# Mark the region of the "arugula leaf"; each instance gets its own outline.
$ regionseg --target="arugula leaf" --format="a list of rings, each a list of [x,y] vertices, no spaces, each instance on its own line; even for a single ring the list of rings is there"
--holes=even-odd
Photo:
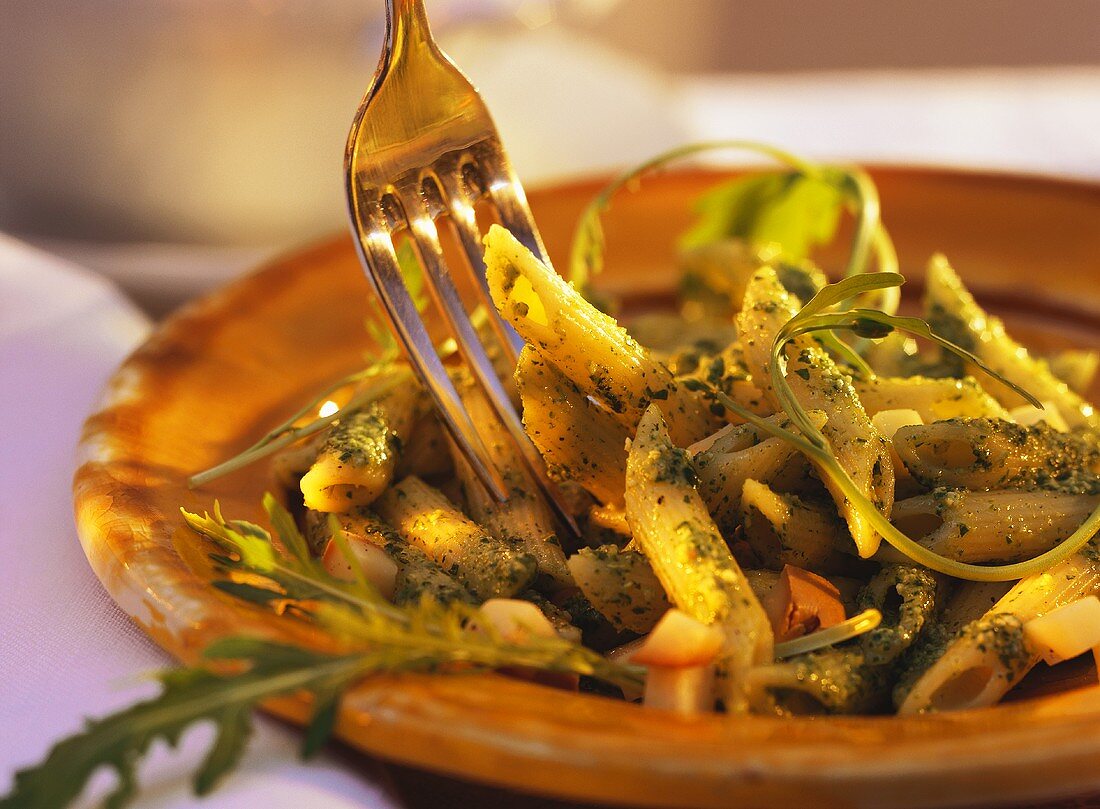
[[[787,171],[750,175],[725,184],[706,194],[698,203],[700,220],[682,239],[687,248],[734,236],[755,245],[778,244],[786,258],[797,260],[804,258],[814,246],[833,240],[842,210],[849,206],[857,220],[845,273],[846,278],[866,272],[873,254],[879,272],[896,272],[899,263],[891,238],[881,223],[878,192],[869,175],[855,167],[820,166],[776,147],[753,141],[733,140],[690,144],[663,153],[616,177],[591,201],[577,221],[571,248],[568,277],[585,296],[591,297],[590,282],[603,268],[606,245],[601,216],[609,210],[613,196],[622,188],[635,187],[643,175],[686,157],[713,150],[742,150],[764,155],[787,167]],[[879,295],[881,309],[895,313],[900,299],[895,288],[886,286]]]
[[[272,541],[271,535],[259,526],[241,521],[226,521],[216,503],[214,515],[205,514],[200,516],[181,509],[184,519],[191,528],[211,539],[228,555],[216,557],[223,571],[230,574],[235,571],[265,578],[271,582],[276,599],[266,599],[266,593],[255,592],[263,589],[250,580],[245,588],[237,581],[216,584],[222,590],[256,603],[262,600],[291,599],[302,601],[325,599],[342,603],[360,611],[374,610],[388,613],[395,620],[404,620],[400,609],[390,604],[365,580],[346,581],[332,576],[317,559],[302,551],[304,543],[291,516],[269,493],[264,495],[264,506],[272,522],[280,532],[280,541],[291,554],[281,554]]]
[[[459,603],[443,605],[427,597],[414,606],[398,607],[385,600],[363,575],[360,564],[338,531],[335,535],[338,547],[355,574],[352,581],[336,578],[305,551],[305,544],[288,512],[271,495],[264,495],[264,505],[287,553],[280,553],[265,530],[250,523],[225,520],[216,506],[214,516],[183,513],[189,525],[214,541],[229,555],[218,557],[224,569],[248,574],[251,580],[243,587],[235,581],[219,588],[253,603],[270,604],[283,598],[296,600],[299,611],[315,619],[328,634],[352,649],[369,649],[379,656],[382,668],[395,671],[406,665],[404,657],[410,653],[421,666],[433,669],[456,660],[487,669],[514,666],[593,676],[618,685],[636,685],[640,677],[638,669],[610,664],[603,656],[561,637],[531,637],[522,644],[508,643],[486,631],[470,632],[467,625],[479,615],[474,607]],[[272,589],[255,586],[255,576],[270,580]]]
[[[795,172],[757,174],[741,177],[712,189],[697,201],[696,209],[699,219],[681,239],[681,247],[688,249],[729,238],[737,238],[755,247],[777,244],[781,256],[794,262],[809,257],[812,248],[830,242],[835,236],[844,202],[844,196],[835,179]]]
[[[220,552],[211,556],[228,573],[248,573],[252,580],[215,582],[218,589],[256,604],[295,600],[300,614],[313,619],[342,649],[336,654],[243,637],[220,639],[205,650],[205,665],[159,673],[163,689],[159,696],[87,725],[86,729],[58,743],[39,765],[17,773],[13,792],[0,800],[0,809],[55,809],[77,799],[88,779],[103,765],[116,769],[119,783],[107,800],[107,807],[121,807],[134,796],[136,764],[158,738],[174,746],[187,728],[199,721],[213,720],[218,732],[193,781],[196,793],[205,794],[237,763],[251,732],[251,711],[266,699],[305,691],[313,696],[313,714],[303,738],[302,756],[314,754],[332,734],[343,692],[370,673],[413,671],[460,673],[517,667],[590,676],[633,689],[643,683],[643,669],[614,662],[562,637],[530,637],[521,642],[504,641],[490,626],[471,627],[477,609],[464,604],[442,605],[427,597],[414,606],[398,607],[388,602],[360,575],[350,582],[332,577],[318,561],[302,553],[304,542],[288,513],[268,495],[264,505],[278,531],[282,553],[264,528],[244,521],[226,521],[216,506],[214,516],[183,513],[189,525],[218,544]],[[340,546],[354,570],[359,566],[345,543]]]
[[[16,773],[12,793],[0,800],[2,809],[56,809],[75,801],[94,772],[104,765],[117,771],[118,784],[105,801],[107,808],[117,809],[133,798],[137,787],[135,772],[137,763],[158,738],[175,747],[184,732],[198,721],[213,720],[217,735],[193,782],[197,794],[206,794],[238,761],[251,733],[251,710],[263,700],[300,691],[331,690],[334,684],[346,687],[369,671],[361,656],[333,656],[256,639],[232,638],[214,643],[206,652],[207,661],[247,663],[247,671],[225,676],[206,665],[167,671],[157,675],[164,689],[156,697],[99,720],[89,722],[84,730],[56,744],[39,765]]]
[[[704,152],[716,150],[744,150],[761,154],[809,175],[817,170],[812,165],[790,153],[767,144],[753,141],[731,140],[695,143],[675,148],[660,154],[621,174],[611,182],[591,201],[578,219],[571,247],[568,278],[581,292],[587,294],[591,279],[602,271],[605,240],[601,217],[610,207],[612,199],[620,189],[636,185],[641,177],[678,160]]]

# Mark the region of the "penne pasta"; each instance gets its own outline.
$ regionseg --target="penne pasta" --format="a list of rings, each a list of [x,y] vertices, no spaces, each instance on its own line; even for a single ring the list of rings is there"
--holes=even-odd
[[[1070,350],[1062,351],[1045,358],[1051,373],[1066,383],[1071,390],[1081,395],[1085,395],[1096,379],[1097,371],[1100,366],[1100,351],[1092,350]]]
[[[1076,434],[1063,433],[1045,424],[1022,426],[1006,421],[990,419],[953,419],[948,421],[901,427],[894,436],[894,449],[914,478],[926,487],[946,486],[972,489],[1031,488],[1053,489],[1073,493],[1100,493],[1100,445]]]
[[[300,488],[307,508],[328,512],[345,512],[356,506],[370,505],[392,481],[398,458],[419,412],[421,393],[417,386],[410,384],[395,387],[380,399],[360,410],[342,415],[329,430],[316,458],[300,482]]]
[[[693,461],[698,477],[697,486],[713,517],[724,532],[732,531],[741,522],[741,502],[745,482],[751,479],[769,484],[782,475],[798,451],[784,439],[767,437],[761,429],[752,425],[730,425],[719,432],[688,448],[691,453],[694,449]],[[825,415],[818,410],[809,413],[812,421],[820,428],[825,422]],[[785,415],[768,419],[789,430],[792,422]]]
[[[944,256],[936,255],[930,261],[927,272],[925,305],[926,318],[936,331],[973,352],[992,369],[1014,384],[1024,387],[1041,401],[1053,403],[1072,428],[1100,429],[1100,413],[1078,393],[1053,374],[1045,362],[1032,356],[1024,347],[1008,336],[1000,319],[990,316],[979,306]],[[1017,393],[992,379],[988,383],[989,391],[1008,408],[1025,403]]]
[[[537,572],[537,564],[531,556],[513,544],[494,537],[482,527],[470,520],[441,493],[415,477],[408,477],[391,487],[376,503],[375,509],[382,518],[396,529],[402,538],[421,549],[447,572],[462,582],[481,600],[510,597],[527,589],[533,582]]]
[[[966,562],[1011,562],[1034,557],[1049,550],[1072,533],[1100,503],[1100,495],[1083,495],[1046,491],[1021,492],[1009,490],[978,492],[938,489],[932,493],[896,502],[892,519],[902,530],[939,554]]]
[[[859,401],[850,379],[841,372],[827,354],[806,338],[801,338],[788,346],[789,360],[787,378],[798,401],[806,410],[817,409],[829,414],[822,431],[841,466],[882,513],[889,516],[893,498],[894,477],[888,442],[875,429]],[[798,312],[793,297],[782,288],[773,271],[764,268],[754,276],[746,292],[744,308],[737,321],[746,350],[746,360],[753,378],[779,407],[770,383],[771,347],[780,328]],[[826,481],[861,555],[867,558],[877,550],[881,538],[837,486],[826,475]]]
[[[569,570],[578,586],[595,609],[617,629],[643,634],[649,632],[671,605],[646,556],[638,551],[621,550],[612,544],[597,548],[583,548],[568,560]]]
[[[603,504],[622,504],[625,489],[627,428],[604,409],[596,405],[569,379],[528,345],[521,353],[516,373],[522,403],[525,429],[546,462],[549,475],[556,480],[575,481]]]
[[[925,423],[954,418],[985,418],[1008,419],[1008,412],[970,376],[959,379],[946,378],[874,376],[870,378],[853,380],[853,384],[866,412],[871,415],[887,410],[907,409],[916,411]]]
[[[869,663],[861,649],[849,647],[830,648],[795,656],[784,661],[750,670],[748,678],[752,688],[770,691],[776,700],[779,711],[786,714],[849,713],[865,713],[878,712],[888,704],[890,693],[890,667]]]
[[[932,622],[937,604],[937,578],[927,569],[910,565],[887,565],[871,579],[856,598],[859,610],[878,609],[883,615],[882,623],[860,638],[860,644],[867,663],[874,665],[889,665],[914,643],[924,628]]]
[[[907,682],[895,698],[902,715],[934,710],[957,710],[989,706],[1000,700],[1038,661],[1040,655],[1027,644],[1023,629],[1026,622],[1080,598],[1100,593],[1100,568],[1095,550],[1091,547],[1043,573],[1023,579],[1014,586],[979,619],[968,624],[939,648],[933,647],[925,652],[933,661],[922,669],[911,685]]]
[[[475,597],[464,585],[447,573],[419,548],[407,542],[392,528],[366,507],[357,507],[349,511],[336,515],[308,510],[305,516],[306,536],[312,547],[322,547],[331,536],[334,525],[352,545],[360,543],[371,544],[385,551],[399,567],[392,599],[397,604],[414,603],[427,596],[445,604],[454,602],[476,603]]]
[[[704,624],[720,624],[728,638],[723,654],[724,697],[727,710],[742,712],[748,709],[750,697],[743,675],[754,665],[771,662],[773,634],[767,617],[694,487],[694,471],[687,453],[672,444],[659,409],[652,405],[639,425],[628,456],[626,503],[628,520],[637,543],[646,555],[673,605]]]
[[[775,493],[767,485],[749,478],[744,484],[740,510],[740,521],[744,539],[764,567],[777,570],[786,565],[826,572],[844,570],[847,566],[840,550],[851,543],[843,524],[832,506],[803,500],[796,495]]]
[[[651,401],[657,403],[663,412],[675,415],[675,439],[687,444],[711,432],[720,421],[703,395],[675,384],[669,371],[610,317],[594,307],[560,277],[539,261],[505,229],[494,225],[486,236],[487,279],[492,297],[502,316],[544,357],[548,359],[581,390],[602,402],[628,430],[634,427]]]
[[[485,489],[460,451],[450,443],[454,467],[462,486],[468,511],[471,517],[497,538],[520,547],[537,561],[539,586],[547,591],[574,587],[557,534],[554,517],[539,492],[515,446],[485,396],[473,386],[471,379],[458,387],[461,397],[489,452],[492,461],[503,477],[508,495],[505,501],[497,502]]]
[[[648,312],[631,318],[626,324],[629,334],[652,353],[654,357],[663,362],[675,373],[674,366],[679,363],[696,364],[701,356],[717,354],[738,338],[736,328],[729,317],[705,317],[689,320],[675,313],[663,312]]]
[[[422,478],[435,478],[450,474],[453,470],[448,449],[447,438],[441,423],[434,413],[429,413],[420,418],[410,430],[409,440],[404,443],[395,472],[395,478],[401,478],[412,474]]]

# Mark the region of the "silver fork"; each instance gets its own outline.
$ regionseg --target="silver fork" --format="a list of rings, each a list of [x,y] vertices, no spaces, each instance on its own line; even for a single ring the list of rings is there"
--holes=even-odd
[[[485,104],[470,82],[438,47],[431,36],[422,0],[386,0],[387,31],[379,66],[352,124],[345,153],[346,189],[351,225],[359,256],[409,360],[432,397],[448,431],[483,484],[498,501],[508,494],[503,480],[451,382],[404,283],[396,255],[394,235],[404,230],[413,244],[436,306],[443,312],[460,351],[555,514],[575,533],[574,523],[495,371],[456,290],[451,268],[445,262],[436,225],[437,218],[447,214],[457,233],[467,260],[461,271],[474,274],[478,291],[505,355],[514,363],[524,342],[497,314],[488,293],[480,234],[473,205],[486,199],[502,225],[544,262],[549,262],[521,186],[511,168]]]

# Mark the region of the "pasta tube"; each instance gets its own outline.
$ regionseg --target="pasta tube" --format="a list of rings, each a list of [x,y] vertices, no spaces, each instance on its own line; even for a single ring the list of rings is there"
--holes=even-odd
[[[458,388],[473,423],[477,425],[494,465],[501,473],[509,493],[505,502],[497,502],[477,479],[462,453],[451,443],[451,453],[470,516],[497,538],[517,545],[535,559],[539,570],[539,585],[549,589],[572,588],[574,584],[566,566],[565,556],[557,538],[554,518],[530,476],[518,451],[485,396],[469,380]]]
[[[1080,436],[1061,432],[1046,424],[1022,426],[1007,421],[984,419],[955,419],[923,425],[901,427],[894,435],[894,449],[917,482],[929,487],[946,486],[973,489],[1028,488],[1055,489],[1072,493],[1100,493],[1100,446]]]
[[[618,630],[627,630],[641,634],[648,633],[670,606],[662,586],[645,556],[637,551],[620,550],[617,546],[609,545],[598,548],[583,548],[568,560],[569,569],[577,585],[595,609]]]
[[[672,604],[704,624],[719,623],[727,637],[722,663],[726,709],[740,713],[748,709],[749,695],[743,674],[752,666],[771,662],[773,655],[773,634],[766,615],[694,487],[694,471],[687,453],[672,444],[659,409],[652,405],[641,421],[628,456],[626,501],[627,517],[637,543],[645,553]]]
[[[522,403],[525,429],[547,463],[548,474],[556,480],[574,480],[604,504],[621,504],[625,488],[627,428],[605,410],[597,406],[569,379],[531,347],[527,345],[521,353],[516,373]]]
[[[745,482],[750,479],[769,484],[779,477],[798,450],[789,443],[779,438],[766,437],[762,430],[752,425],[730,425],[711,437],[689,448],[689,452],[698,448],[692,459],[698,476],[698,489],[719,526],[724,531],[732,530],[740,523],[742,494]],[[826,421],[825,415],[818,410],[807,414],[819,429]],[[789,430],[791,422],[784,414],[769,419]]]
[[[681,260],[682,269],[681,292],[684,302],[684,316],[690,319],[704,313],[711,316],[730,318],[741,309],[746,287],[753,274],[763,266],[773,266],[783,286],[804,303],[810,300],[827,281],[824,273],[808,261],[797,264],[779,260],[776,246],[751,247],[740,239],[723,239],[692,248],[684,253]]]
[[[888,442],[875,429],[857,396],[850,379],[840,371],[828,355],[805,337],[787,347],[794,355],[789,363],[787,377],[795,396],[806,410],[817,409],[829,414],[822,430],[838,462],[881,512],[888,516],[893,502],[894,477]],[[797,313],[796,301],[781,287],[773,270],[763,269],[754,276],[746,292],[744,308],[737,321],[746,350],[746,358],[752,377],[778,407],[770,381],[771,348],[781,327]],[[877,550],[882,539],[827,474],[824,479],[850,531],[860,555],[867,558]]]
[[[925,654],[934,661],[915,678],[911,685],[904,680],[896,697],[901,715],[929,711],[985,707],[996,703],[1035,665],[1040,655],[1026,643],[1023,626],[1027,621],[1080,598],[1100,593],[1100,570],[1095,549],[1087,545],[1086,550],[1042,573],[1023,579],[1010,589],[982,618],[967,625],[941,649],[931,648]],[[914,665],[921,667],[925,661],[917,661]]]
[[[338,529],[349,543],[369,543],[382,549],[396,562],[398,569],[393,599],[396,604],[414,603],[427,595],[444,604],[453,602],[476,603],[473,594],[456,579],[448,574],[419,548],[410,544],[400,537],[397,532],[365,507],[358,507],[350,511],[335,516],[321,512],[307,511],[305,521],[307,538],[312,546],[318,537],[328,539],[330,532],[330,520],[336,519]]]
[[[978,492],[938,489],[932,493],[897,502],[891,519],[907,534],[921,537],[918,542],[939,554],[965,562],[1011,562],[1031,558],[1049,550],[1076,530],[1100,503],[1100,496],[1079,495],[1045,491],[1022,492],[1009,490]]]
[[[1053,403],[1071,428],[1100,429],[1100,413],[1078,393],[1053,374],[1045,362],[1030,355],[1027,349],[1008,336],[1000,319],[990,316],[979,306],[943,255],[935,255],[929,263],[926,281],[926,319],[936,331],[961,346],[971,351],[996,372],[1011,382],[1026,389],[1040,401]],[[1019,395],[992,378],[988,384],[990,392],[1006,406],[1013,407],[1024,403]]]
[[[630,430],[637,423],[650,402],[657,402],[663,412],[672,415],[676,440],[686,444],[710,432],[720,422],[703,395],[675,384],[669,371],[657,361],[612,318],[595,308],[565,281],[537,259],[504,228],[493,225],[486,237],[487,278],[492,298],[502,316],[515,327],[522,337],[584,392],[597,398]]]
[[[925,568],[908,565],[890,565],[885,567],[870,580],[856,600],[860,611],[872,608],[878,609],[883,615],[882,624],[860,637],[860,644],[868,664],[884,665],[892,663],[915,641],[922,631],[933,619],[937,603],[937,582],[935,576]]]
[[[802,499],[794,495],[776,493],[764,484],[749,478],[744,484],[740,515],[744,539],[765,567],[777,569],[787,565],[818,571],[833,571],[845,568],[843,557],[838,549],[851,543],[834,509]]]
[[[531,556],[510,543],[498,539],[467,518],[443,494],[411,475],[389,489],[376,501],[375,510],[387,522],[391,524],[406,541],[418,547],[446,571],[461,581],[481,600],[492,598],[507,598],[525,590],[531,585],[537,572],[537,564]]]
[[[970,376],[960,379],[944,378],[875,376],[867,379],[854,379],[853,384],[866,412],[870,415],[886,410],[907,409],[917,411],[925,423],[954,418],[987,418],[1008,419],[1008,412]]]
[[[452,466],[447,448],[447,438],[441,423],[434,413],[428,413],[419,419],[411,429],[409,440],[403,444],[402,449],[395,472],[397,478],[413,475],[423,478],[436,477],[451,473]]]
[[[1100,351],[1090,350],[1075,350],[1071,349],[1059,352],[1046,360],[1051,371],[1058,378],[1066,382],[1070,389],[1084,396],[1095,380],[1097,371],[1100,366]]]
[[[403,443],[409,439],[409,432],[419,413],[420,389],[413,384],[396,386],[380,399],[357,411],[344,415],[331,427],[316,459],[301,480],[300,485],[306,507],[325,512],[345,512],[356,506],[370,504],[383,492],[392,480]]]
[[[870,663],[862,650],[857,647],[831,647],[793,657],[782,662],[750,670],[748,677],[752,687],[773,692],[780,710],[795,714],[819,713],[823,712],[832,714],[863,713],[877,711],[888,705],[890,667]]]

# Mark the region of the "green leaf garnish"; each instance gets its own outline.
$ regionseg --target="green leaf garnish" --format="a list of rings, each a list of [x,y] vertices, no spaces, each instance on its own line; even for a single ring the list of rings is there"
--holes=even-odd
[[[166,671],[156,675],[163,687],[160,695],[102,719],[88,722],[84,730],[57,743],[40,764],[15,774],[13,792],[0,801],[2,809],[55,809],[75,801],[92,775],[104,765],[117,771],[118,783],[105,800],[105,806],[114,809],[132,800],[136,790],[135,770],[140,759],[158,738],[175,747],[183,733],[198,721],[211,720],[216,726],[216,738],[193,780],[195,792],[201,795],[213,789],[220,777],[236,765],[251,733],[251,710],[264,700],[301,691],[331,690],[335,683],[344,688],[370,671],[371,659],[360,655],[334,656],[260,640],[244,638],[228,638],[210,645],[205,655],[207,661],[247,663],[247,670],[229,675],[215,671],[207,665]]]
[[[367,581],[346,543],[340,546],[357,575],[353,582],[334,578],[306,551],[305,541],[287,512],[269,495],[264,504],[278,533],[278,546],[264,528],[248,522],[225,520],[216,506],[214,516],[183,513],[189,525],[215,542],[219,551],[211,556],[230,580],[214,583],[219,589],[253,604],[294,601],[296,620],[314,620],[325,642],[339,651],[320,651],[250,638],[225,638],[206,648],[204,665],[164,672],[157,676],[164,688],[159,696],[89,724],[84,730],[58,743],[40,764],[16,774],[13,792],[0,800],[2,809],[56,809],[76,799],[91,776],[103,765],[118,771],[118,786],[107,800],[107,807],[121,807],[135,795],[135,766],[157,738],[174,745],[190,725],[211,719],[217,727],[216,738],[193,780],[196,793],[206,793],[238,762],[251,731],[251,710],[270,698],[306,692],[313,696],[313,716],[304,734],[303,755],[315,753],[331,735],[343,693],[370,673],[411,671],[461,673],[516,667],[584,675],[634,689],[643,683],[642,668],[611,662],[598,653],[560,637],[530,637],[521,642],[506,641],[488,627],[472,628],[477,609],[463,604],[442,605],[428,598],[413,606],[398,607],[387,601]],[[246,574],[248,581],[232,581],[233,574]]]
[[[843,207],[844,197],[836,181],[794,171],[748,175],[723,184],[707,192],[696,202],[697,222],[681,239],[681,246],[687,249],[730,238],[740,239],[752,246],[776,245],[782,258],[796,262],[807,258],[814,247],[830,242],[835,235]]]
[[[899,264],[891,239],[881,223],[877,190],[867,174],[856,167],[822,166],[766,144],[752,141],[734,140],[692,144],[667,151],[618,176],[591,201],[578,220],[571,249],[568,278],[584,293],[593,278],[603,270],[606,245],[601,217],[610,207],[612,198],[622,188],[635,185],[645,174],[687,157],[714,150],[742,150],[764,155],[788,167],[789,171],[754,174],[731,181],[707,193],[698,203],[699,222],[684,237],[685,246],[693,246],[724,238],[737,237],[756,245],[777,244],[785,258],[803,259],[813,247],[833,240],[843,205],[851,208],[857,220],[845,276],[854,276],[866,272],[873,253],[880,271],[895,272]],[[899,299],[894,288],[884,287],[879,306],[889,312],[896,311]]]

